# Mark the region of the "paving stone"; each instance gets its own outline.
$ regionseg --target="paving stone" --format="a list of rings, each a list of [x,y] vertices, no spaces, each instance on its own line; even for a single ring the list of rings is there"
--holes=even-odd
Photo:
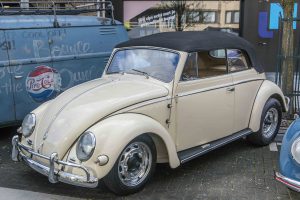
[[[63,183],[53,184],[49,183],[47,178],[35,172],[28,167],[20,163],[15,163],[10,160],[10,142],[12,135],[10,129],[1,129],[1,133],[5,132],[6,134],[0,135],[0,187],[4,187],[38,192],[79,198],[96,199],[134,199],[149,200],[155,199],[159,200],[174,199],[228,200],[300,200],[300,194],[289,190],[283,185],[274,180],[274,170],[278,170],[278,160],[279,152],[270,152],[269,147],[258,147],[251,145],[244,140],[239,140],[183,165],[176,169],[172,169],[166,164],[158,164],[156,171],[153,178],[142,191],[136,194],[124,197],[120,197],[116,196],[109,191],[100,180],[99,188],[89,189],[71,186]]]

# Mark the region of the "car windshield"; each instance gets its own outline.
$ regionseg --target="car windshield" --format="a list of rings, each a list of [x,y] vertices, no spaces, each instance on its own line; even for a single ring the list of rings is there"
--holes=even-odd
[[[124,50],[120,50],[116,52],[107,70],[106,74],[119,73],[123,73],[140,74],[158,79],[162,81],[167,83],[172,81],[179,61],[179,54],[167,51],[152,49],[128,49]]]

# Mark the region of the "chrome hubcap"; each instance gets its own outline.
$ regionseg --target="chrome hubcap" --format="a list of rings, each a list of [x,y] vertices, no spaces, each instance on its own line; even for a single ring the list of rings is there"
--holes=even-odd
[[[267,111],[269,112],[267,112],[263,122],[263,134],[266,138],[270,138],[274,133],[277,127],[278,123],[278,113],[277,109],[273,108],[272,108]]]
[[[152,154],[150,149],[145,143],[141,142],[135,142],[126,147],[126,148],[122,153],[119,160],[118,167],[118,174],[120,179],[124,185],[129,186],[135,186],[139,184],[146,178],[149,173],[151,167],[152,159]]]

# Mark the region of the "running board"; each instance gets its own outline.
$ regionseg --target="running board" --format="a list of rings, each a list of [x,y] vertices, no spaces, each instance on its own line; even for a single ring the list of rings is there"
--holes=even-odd
[[[252,133],[251,129],[245,129],[236,133],[221,139],[199,146],[194,147],[189,149],[178,152],[178,156],[181,163],[182,164],[187,162],[193,159],[203,155],[211,151],[227,144],[234,141],[239,139]]]

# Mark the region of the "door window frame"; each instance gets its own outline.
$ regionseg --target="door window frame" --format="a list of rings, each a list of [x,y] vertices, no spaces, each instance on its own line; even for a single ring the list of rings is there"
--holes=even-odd
[[[254,67],[252,67],[252,63],[248,54],[246,51],[236,48],[227,48],[226,50],[226,54],[227,64],[228,66],[228,59],[227,50],[237,50],[241,51],[242,55],[245,57],[247,65],[248,68],[243,70],[233,71],[231,72],[229,69],[229,65],[228,68],[228,72],[229,74],[233,74],[246,71],[250,70]]]
[[[222,50],[226,51],[225,52],[225,59],[224,57],[226,64],[225,62],[226,68],[226,74],[218,75],[214,76],[206,77],[201,78],[199,77],[196,79],[183,81],[182,78],[183,73],[186,66],[187,61],[188,63],[188,57],[186,60],[182,71],[180,76],[179,83],[183,83],[188,82],[197,81],[206,79],[219,77],[224,76],[231,74],[229,70],[228,61],[227,53],[227,49],[225,48],[223,49],[214,49],[207,51],[202,51],[204,52],[208,52],[208,55],[214,58],[219,59],[215,57],[210,54],[211,51]],[[197,64],[197,71],[199,68],[198,63]],[[189,52],[192,53],[200,53],[198,52]],[[199,76],[199,73],[197,73],[198,75]],[[198,62],[198,60],[196,61]]]
[[[186,60],[182,71],[180,76],[179,83],[186,82],[197,81],[205,79],[218,77],[221,76],[225,76],[231,74],[247,71],[252,69],[252,63],[249,56],[247,52],[241,49],[235,48],[225,48],[223,49],[213,49],[209,51],[207,51],[209,55],[210,56],[214,58],[215,58],[219,59],[210,54],[211,51],[221,50],[225,50],[226,69],[226,74],[214,76],[208,77],[202,77],[204,78],[198,77],[197,79],[189,80],[184,80],[183,82],[182,77],[183,73],[186,66],[187,61],[188,63],[188,57]],[[236,50],[241,51],[243,56],[245,57],[247,65],[248,68],[243,70],[235,71],[231,72],[229,68],[228,55],[228,50]],[[193,53],[200,53],[198,52],[190,52]],[[197,65],[197,70],[199,67],[197,63]]]

